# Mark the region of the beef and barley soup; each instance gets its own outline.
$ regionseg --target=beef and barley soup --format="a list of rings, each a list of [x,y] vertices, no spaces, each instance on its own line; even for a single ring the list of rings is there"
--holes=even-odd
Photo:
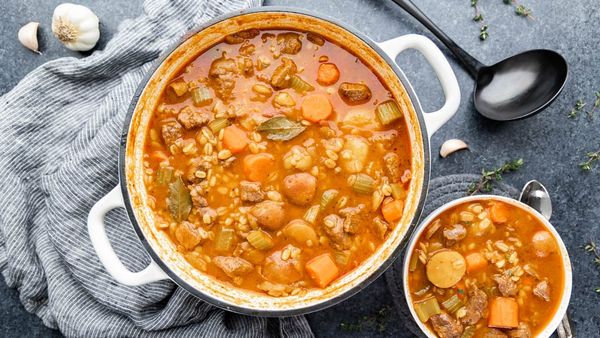
[[[311,288],[323,288],[359,265],[383,243],[396,222],[402,217],[405,199],[411,178],[411,152],[404,114],[408,112],[405,101],[395,99],[378,77],[359,57],[315,34],[288,30],[247,30],[226,37],[193,60],[170,83],[163,93],[149,126],[145,147],[146,185],[157,226],[169,234],[177,249],[193,267],[220,280],[242,288],[277,296],[295,295]]]
[[[427,226],[410,256],[408,282],[414,309],[419,319],[443,338],[464,338],[477,337],[492,338],[513,337],[526,338],[538,335],[553,317],[560,304],[564,286],[564,272],[563,262],[556,239],[540,221],[525,210],[497,200],[482,200],[463,204],[444,212]]]

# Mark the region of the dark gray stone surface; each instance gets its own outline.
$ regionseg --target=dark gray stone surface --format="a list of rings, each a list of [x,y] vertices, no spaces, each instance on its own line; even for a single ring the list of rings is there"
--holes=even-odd
[[[583,251],[582,246],[590,240],[600,241],[600,165],[588,173],[581,171],[577,164],[583,160],[586,152],[600,150],[600,110],[594,119],[585,118],[568,119],[567,114],[577,99],[584,99],[590,106],[596,91],[600,90],[599,68],[600,64],[600,13],[595,0],[561,1],[525,0],[521,2],[533,8],[535,20],[520,19],[500,0],[483,2],[483,11],[488,19],[490,36],[486,42],[480,42],[477,37],[478,26],[471,21],[472,13],[468,0],[456,1],[418,0],[417,4],[455,40],[483,62],[491,63],[526,49],[544,48],[557,50],[565,56],[570,66],[569,80],[563,92],[554,104],[539,115],[526,120],[509,123],[497,123],[480,118],[473,109],[471,95],[473,81],[454,61],[450,61],[458,77],[462,93],[461,107],[456,116],[432,138],[432,177],[458,173],[477,173],[484,167],[488,168],[499,165],[508,159],[523,158],[526,163],[522,170],[505,178],[507,182],[519,187],[530,179],[538,179],[548,187],[554,202],[553,221],[566,243],[573,263],[574,287],[569,313],[579,337],[600,337],[600,296],[592,290],[600,285],[600,270],[594,267],[591,256]],[[0,94],[7,92],[26,74],[46,61],[67,56],[81,57],[85,56],[64,49],[51,35],[49,26],[53,9],[61,0],[0,1]],[[358,28],[375,40],[381,41],[408,33],[429,34],[415,21],[389,1],[381,0],[362,1],[358,0],[266,0],[266,4],[303,7],[327,14]],[[402,324],[407,318],[397,318],[393,309],[383,319],[385,326],[381,333],[376,325],[369,325],[358,332],[347,332],[340,329],[340,322],[354,322],[393,304],[382,277],[361,292],[341,304],[308,316],[317,336],[410,336]],[[18,299],[18,293],[0,282],[0,336],[6,337],[59,335],[56,331],[46,329],[36,317],[25,312]],[[416,90],[425,109],[434,110],[443,103],[443,95],[431,70],[418,53],[407,50],[397,60]],[[82,0],[77,2],[90,6],[102,20],[102,37],[98,48],[102,48],[124,19],[136,17],[142,10],[141,1]],[[43,56],[35,55],[19,45],[15,35],[22,24],[37,20],[43,24],[40,34]],[[472,151],[458,153],[444,160],[436,155],[442,142],[450,138],[462,138],[470,144]]]

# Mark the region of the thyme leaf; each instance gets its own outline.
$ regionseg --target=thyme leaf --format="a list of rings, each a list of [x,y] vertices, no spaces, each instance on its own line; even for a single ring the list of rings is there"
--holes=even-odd
[[[600,267],[600,252],[598,248],[594,242],[592,241],[591,241],[584,246],[584,250],[592,254],[594,263],[596,266]],[[598,287],[593,290],[597,293],[600,293],[600,287]]]
[[[504,4],[514,6],[514,10],[516,15],[532,19],[535,19],[532,15],[532,10],[529,8],[519,3],[515,0],[503,0]]]
[[[522,167],[524,163],[523,159],[516,159],[518,160],[507,161],[505,164],[498,168],[490,170],[482,169],[481,177],[478,182],[475,182],[470,185],[467,191],[468,195],[472,195],[479,192],[491,192],[493,188],[494,183],[501,181],[503,179],[502,175],[511,172],[516,171]]]
[[[568,116],[569,118],[573,118],[577,117],[580,112],[582,111],[586,104],[583,100],[579,99],[575,104],[572,109],[569,113]]]
[[[358,321],[353,323],[343,322],[340,323],[340,329],[346,332],[359,332],[365,329],[369,328],[373,328],[377,329],[379,333],[384,333],[387,327],[387,319],[391,311],[391,307],[386,305],[373,314],[364,316]]]
[[[584,171],[590,171],[592,168],[594,162],[600,161],[600,149],[599,151],[593,152],[589,152],[586,154],[587,158],[587,160],[583,162],[579,163],[579,167]]]

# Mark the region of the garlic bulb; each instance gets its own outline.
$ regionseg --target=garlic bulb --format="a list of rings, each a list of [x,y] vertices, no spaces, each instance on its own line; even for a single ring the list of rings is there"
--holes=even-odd
[[[63,3],[55,8],[52,21],[52,30],[55,36],[69,49],[77,51],[86,51],[91,49],[95,46],[99,39],[100,34],[99,29],[99,19],[90,9],[84,6],[68,3]]]
[[[30,22],[19,29],[18,33],[18,38],[21,43],[27,48],[39,54],[42,54],[38,49],[37,31],[39,26],[39,22]]]

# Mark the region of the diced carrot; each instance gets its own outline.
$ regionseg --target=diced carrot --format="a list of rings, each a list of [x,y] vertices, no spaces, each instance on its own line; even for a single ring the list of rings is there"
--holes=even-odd
[[[389,222],[393,222],[401,218],[403,213],[404,203],[398,200],[394,200],[390,202],[385,204],[381,207],[383,216],[385,220]]]
[[[490,215],[493,222],[499,224],[506,223],[508,220],[509,211],[504,204],[500,203],[496,203],[491,207],[490,211]]]
[[[305,97],[301,105],[302,114],[305,119],[312,122],[318,122],[326,119],[332,114],[333,110],[332,106],[329,99],[326,95],[320,94],[313,94]]]
[[[249,142],[246,132],[234,125],[230,125],[224,129],[223,142],[224,147],[231,151],[231,153],[238,153],[244,150]]]
[[[490,327],[506,329],[518,327],[519,322],[518,309],[518,305],[517,301],[513,298],[505,297],[495,297],[490,303],[490,308],[488,320],[488,326]]]
[[[319,287],[323,288],[333,281],[339,275],[339,270],[332,257],[330,253],[326,253],[313,258],[305,264],[305,268],[308,274]]]
[[[265,180],[274,168],[275,160],[272,154],[266,153],[259,153],[245,156],[243,160],[243,170],[245,175],[248,180],[253,181],[257,181],[261,182]]]
[[[339,80],[340,73],[336,65],[332,63],[324,63],[319,65],[317,76],[317,82],[322,85],[327,86],[331,85],[335,83]]]
[[[481,254],[477,252],[473,252],[465,256],[466,263],[467,267],[467,272],[470,273],[480,270],[485,269],[487,266],[487,260]]]

